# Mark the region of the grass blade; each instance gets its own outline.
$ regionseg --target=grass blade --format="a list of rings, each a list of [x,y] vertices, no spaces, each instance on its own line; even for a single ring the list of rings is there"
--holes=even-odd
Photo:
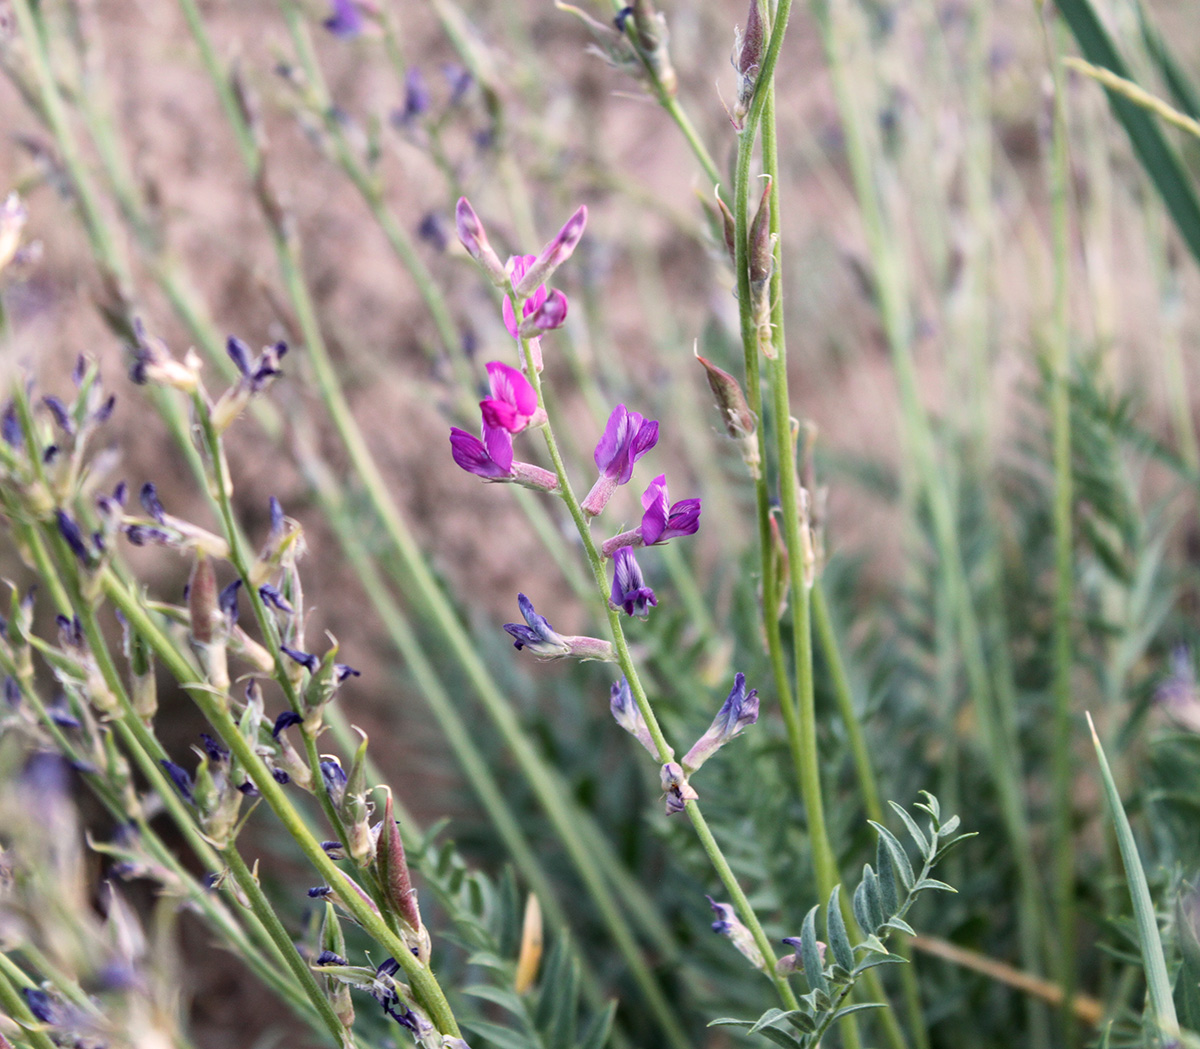
[[[1089,713],[1088,722],[1100,767],[1105,795],[1112,811],[1118,841],[1133,905],[1136,925],[1151,1006],[1163,1041],[1169,1045],[1178,1044],[1180,1033],[1171,987],[1153,904],[1130,825],[1122,804],[1106,757]]]

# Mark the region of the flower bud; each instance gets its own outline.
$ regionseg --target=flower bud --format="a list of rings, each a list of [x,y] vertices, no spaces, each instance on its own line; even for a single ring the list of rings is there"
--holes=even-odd
[[[722,421],[729,436],[736,439],[752,438],[756,430],[756,422],[739,383],[734,376],[697,354],[696,358],[705,370],[707,380],[721,415]]]
[[[376,853],[376,873],[390,908],[406,927],[406,942],[417,935],[418,942],[409,946],[421,946],[419,935],[422,925],[415,891],[413,887],[401,837],[393,812],[393,801],[389,791],[385,805],[385,810]],[[427,952],[420,960],[427,961]]]
[[[490,245],[483,224],[467,199],[463,196],[458,202],[456,209],[456,228],[459,239],[465,249],[480,266],[488,277],[497,287],[506,288],[509,282],[505,269],[494,249]]]
[[[570,257],[582,236],[587,222],[588,211],[586,205],[581,205],[523,274],[514,288],[515,295],[522,300],[527,298],[552,275],[554,271]]]
[[[769,176],[765,180],[765,185],[760,204],[752,223],[748,238],[748,261],[751,283],[760,285],[769,279],[774,268],[773,244],[770,228],[770,196],[772,181]]]

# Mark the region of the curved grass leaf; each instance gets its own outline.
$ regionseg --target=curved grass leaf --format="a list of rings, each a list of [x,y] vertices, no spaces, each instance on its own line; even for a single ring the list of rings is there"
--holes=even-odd
[[[1200,263],[1200,203],[1178,156],[1168,143],[1156,121],[1140,107],[1115,92],[1106,90],[1111,108],[1126,131],[1139,161],[1152,181],[1193,257]],[[1087,60],[1128,79],[1128,70],[1088,0],[1059,0],[1057,6]]]
[[[1118,844],[1133,905],[1136,927],[1151,1008],[1163,1040],[1169,1045],[1178,1043],[1180,1032],[1156,916],[1134,837],[1106,757],[1089,713],[1088,722],[1099,764],[1105,795],[1113,816]]]

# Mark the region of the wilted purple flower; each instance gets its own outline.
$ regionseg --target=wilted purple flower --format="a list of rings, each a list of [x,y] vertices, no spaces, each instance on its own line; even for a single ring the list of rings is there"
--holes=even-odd
[[[181,766],[166,759],[161,759],[160,764],[166,772],[179,793],[189,803],[193,801],[193,791],[191,777]]]
[[[531,653],[547,658],[566,656],[571,654],[571,647],[564,637],[555,632],[546,619],[535,611],[530,599],[522,593],[518,595],[518,605],[527,625],[507,623],[503,627],[514,639],[514,647],[518,649],[528,648]]]
[[[319,966],[345,966],[349,964],[348,961],[330,950],[324,950],[315,958],[314,965]]]
[[[291,614],[295,611],[277,588],[269,584],[263,584],[259,589],[259,594],[264,603],[272,605],[278,610],[287,614]]]
[[[59,533],[80,562],[86,566],[92,562],[92,553],[88,548],[82,532],[78,525],[65,511],[58,509],[55,513],[56,521]]]
[[[286,645],[280,644],[281,651],[294,661],[303,666],[312,674],[316,674],[320,665],[320,659],[315,655],[301,651]]]
[[[340,805],[345,792],[347,777],[345,771],[336,759],[329,759],[319,763],[322,777],[326,790],[335,806]]]
[[[335,663],[333,669],[333,678],[335,684],[340,684],[351,677],[361,677],[361,672],[348,664],[340,663]]]
[[[482,440],[459,428],[452,427],[450,437],[453,458],[457,465],[468,472],[488,480],[508,479],[512,477],[512,440],[510,435],[502,429],[492,437],[493,450],[501,457],[497,460]]]
[[[342,842],[333,840],[320,842],[322,849],[330,859],[336,860],[340,860],[344,858],[344,846]]]
[[[165,512],[157,494],[156,487],[152,482],[147,482],[142,486],[139,497],[142,505],[148,515],[160,524],[164,523]]]
[[[713,932],[728,937],[734,945],[751,963],[756,968],[762,970],[765,965],[762,955],[750,931],[738,918],[732,905],[716,902],[710,896],[706,896],[717,918],[712,924]]]
[[[273,726],[272,733],[273,738],[278,739],[280,733],[287,728],[300,723],[302,719],[300,715],[294,711],[288,710],[281,713],[276,719]]]
[[[272,775],[276,782],[282,785],[284,785],[290,782],[290,776],[285,770],[277,767],[271,769]]]
[[[644,546],[665,542],[673,538],[694,534],[698,530],[701,507],[701,499],[695,498],[682,500],[674,504],[669,504],[669,497],[664,475],[659,475],[651,483],[642,496],[644,512],[640,529]]]
[[[756,690],[746,691],[744,674],[738,672],[735,677],[734,686],[708,729],[682,760],[682,766],[691,774],[696,770],[724,744],[738,735],[747,727],[758,721],[759,703]]]
[[[4,698],[9,707],[17,707],[20,702],[20,689],[15,679],[9,676],[5,676],[3,686],[3,692]]]
[[[124,530],[127,539],[135,546],[145,546],[149,541],[163,545],[173,545],[177,542],[176,537],[161,529],[135,524],[129,524]]]
[[[650,606],[656,606],[657,602],[653,590],[646,585],[632,548],[622,546],[614,556],[614,574],[610,600],[612,605],[623,609],[627,615],[645,618],[648,614]]]
[[[318,886],[307,889],[307,897],[317,899],[328,897],[332,894],[332,888],[328,886]]]
[[[362,32],[364,25],[364,19],[361,11],[355,0],[333,0],[333,9],[331,15],[323,21],[323,26],[330,32],[342,39],[348,39],[358,36]]]
[[[656,444],[658,435],[658,422],[645,420],[639,413],[628,411],[622,403],[612,412],[594,452],[594,460],[601,475],[583,502],[582,507],[591,517],[601,513],[617,486],[629,482],[635,462]]]
[[[201,737],[204,747],[207,756],[212,763],[217,764],[222,763],[225,759],[229,757],[229,750],[223,746],[220,742],[208,733],[201,733]]]
[[[690,786],[681,766],[673,761],[662,765],[660,777],[665,797],[666,814],[671,815],[684,812],[687,802],[697,800],[700,795]]]
[[[68,435],[73,434],[75,429],[73,421],[67,408],[60,398],[53,396],[47,396],[43,398],[43,403],[53,416],[58,426]]]
[[[230,627],[235,626],[238,620],[238,604],[237,595],[242,583],[242,579],[236,579],[220,591],[218,599],[218,606],[228,619]]]
[[[627,680],[623,677],[620,682],[612,683],[610,695],[610,711],[619,725],[636,738],[651,755],[657,758],[658,752],[650,735],[648,727],[640,709],[636,703]]]
[[[570,656],[584,660],[615,661],[615,653],[611,642],[588,636],[560,635],[552,628],[544,617],[536,613],[530,600],[523,594],[518,594],[518,604],[527,625],[506,623],[504,628],[514,639],[514,646],[519,650],[525,647],[533,654],[542,658],[558,658]]]

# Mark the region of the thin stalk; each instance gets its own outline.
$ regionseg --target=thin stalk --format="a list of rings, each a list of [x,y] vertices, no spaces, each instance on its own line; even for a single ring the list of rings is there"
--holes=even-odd
[[[1073,558],[1073,490],[1070,403],[1070,261],[1069,154],[1064,81],[1061,64],[1055,59],[1064,45],[1061,26],[1058,30],[1058,47],[1051,48],[1048,28],[1041,22],[1053,81],[1052,142],[1048,176],[1050,187],[1054,284],[1049,359],[1054,475],[1053,527],[1054,531],[1055,573],[1053,636],[1053,694],[1054,698],[1053,791],[1054,896],[1057,914],[1057,980],[1065,998],[1060,1014],[1064,1046],[1074,1044],[1076,1036],[1075,1014],[1070,1005],[1076,987],[1075,935],[1076,929],[1074,828],[1073,824],[1072,695],[1071,680],[1073,661],[1071,630],[1074,573]]]

